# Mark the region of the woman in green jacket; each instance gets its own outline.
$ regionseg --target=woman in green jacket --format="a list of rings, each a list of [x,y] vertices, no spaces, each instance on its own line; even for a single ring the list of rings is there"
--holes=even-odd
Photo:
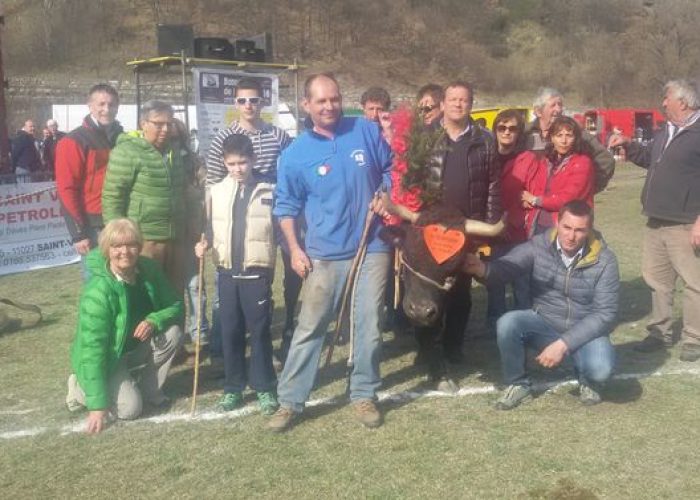
[[[100,235],[98,247],[89,253],[86,261],[92,277],[86,284],[80,299],[78,328],[71,349],[72,371],[68,381],[67,407],[73,411],[85,407],[89,410],[86,432],[97,433],[103,429],[110,410],[113,417],[124,419],[135,419],[141,414],[143,402],[159,407],[168,401],[161,390],[173,358],[181,343],[183,335],[179,324],[183,314],[182,298],[176,293],[159,267],[153,260],[139,256],[144,241],[137,225],[129,219],[116,219],[109,222]],[[139,372],[137,380],[131,376]]]

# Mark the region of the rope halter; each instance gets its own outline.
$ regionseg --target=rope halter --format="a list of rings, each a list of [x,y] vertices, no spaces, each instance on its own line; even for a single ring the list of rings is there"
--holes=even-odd
[[[415,276],[422,281],[430,285],[435,287],[444,292],[449,292],[454,285],[457,278],[454,277],[447,277],[444,283],[440,283],[430,278],[419,272],[412,267],[405,261],[403,253],[401,253],[401,264]]]

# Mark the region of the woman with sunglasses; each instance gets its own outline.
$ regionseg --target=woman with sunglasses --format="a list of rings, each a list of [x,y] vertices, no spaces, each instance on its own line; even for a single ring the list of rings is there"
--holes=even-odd
[[[525,213],[528,237],[542,232],[556,225],[558,212],[563,205],[575,199],[585,200],[589,206],[593,207],[593,198],[595,190],[595,172],[591,158],[586,152],[581,128],[575,120],[566,116],[558,116],[550,126],[544,157],[539,163],[537,171],[528,184],[528,189],[522,192],[521,200],[526,209],[533,209]]]
[[[493,130],[497,146],[497,160],[500,164],[501,176],[501,199],[506,217],[506,229],[501,239],[493,247],[493,257],[504,255],[514,246],[527,240],[527,233],[525,228],[526,210],[521,201],[521,195],[537,170],[538,159],[534,152],[524,150],[524,136],[525,120],[521,112],[513,108],[499,112],[494,121]],[[507,311],[505,286],[488,286],[488,297],[487,320],[490,326],[494,326],[497,319]],[[514,309],[526,309],[530,307],[529,284],[527,276],[513,282]]]
[[[433,83],[429,83],[420,88],[417,94],[416,100],[419,112],[423,119],[425,125],[430,125],[434,123],[438,123],[442,117],[442,111],[440,105],[444,97],[443,88],[439,85]]]

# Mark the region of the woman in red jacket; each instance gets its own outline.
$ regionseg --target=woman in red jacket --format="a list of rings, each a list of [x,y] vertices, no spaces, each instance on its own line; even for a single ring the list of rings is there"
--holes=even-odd
[[[545,157],[541,159],[536,172],[521,195],[521,199],[525,208],[534,208],[526,214],[526,224],[529,237],[556,225],[558,212],[563,205],[571,200],[578,199],[586,201],[589,206],[593,207],[593,198],[595,186],[595,177],[594,168],[590,157],[583,152],[582,131],[578,124],[570,117],[560,116],[555,119],[549,130],[549,141],[545,149]]]
[[[521,200],[521,195],[537,171],[539,159],[534,152],[524,150],[523,144],[525,123],[523,114],[517,109],[508,109],[499,113],[494,120],[493,130],[497,145],[497,159],[500,163],[501,177],[501,198],[506,219],[506,229],[500,240],[494,243],[492,258],[506,254],[513,246],[526,241],[527,237],[525,221],[527,212],[533,210],[525,208]],[[493,327],[497,319],[508,310],[506,302],[505,286],[488,286],[487,323]],[[530,308],[529,279],[525,276],[513,282],[513,309],[526,309]]]

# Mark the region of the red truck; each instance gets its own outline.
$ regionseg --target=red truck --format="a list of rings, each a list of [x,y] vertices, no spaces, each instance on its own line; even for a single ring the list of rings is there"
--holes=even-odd
[[[665,118],[660,112],[654,109],[644,109],[630,108],[612,109],[600,108],[586,111],[582,114],[573,115],[583,129],[596,136],[602,144],[606,145],[608,139],[616,127],[622,134],[640,142],[644,142],[651,139],[654,131],[664,124]]]

